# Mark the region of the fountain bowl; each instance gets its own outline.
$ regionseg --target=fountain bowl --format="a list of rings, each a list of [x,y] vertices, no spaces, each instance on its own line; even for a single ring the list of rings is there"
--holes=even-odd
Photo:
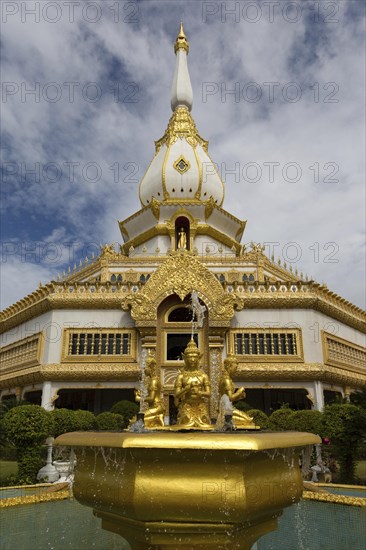
[[[77,457],[77,462],[74,486],[74,495],[80,503],[92,507],[95,515],[101,518],[103,528],[121,535],[131,543],[133,549],[156,548],[211,548],[249,549],[259,537],[277,527],[277,518],[284,508],[298,501],[302,495],[303,483],[299,465],[299,453],[306,447],[320,442],[319,436],[302,432],[256,433],[238,431],[230,433],[156,431],[142,433],[120,432],[76,432],[64,434],[57,438],[56,445],[73,447]]]

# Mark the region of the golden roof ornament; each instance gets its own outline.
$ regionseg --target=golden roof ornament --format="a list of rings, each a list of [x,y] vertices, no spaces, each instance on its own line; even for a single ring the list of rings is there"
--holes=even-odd
[[[184,49],[187,53],[188,55],[189,49],[189,44],[187,40],[186,36],[184,32],[183,25],[182,21],[181,20],[180,26],[180,30],[175,43],[174,46],[174,50],[176,54],[179,49]]]

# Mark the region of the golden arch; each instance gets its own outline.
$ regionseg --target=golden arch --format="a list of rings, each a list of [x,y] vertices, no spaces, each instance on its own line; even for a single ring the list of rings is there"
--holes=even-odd
[[[157,308],[166,297],[172,294],[178,295],[182,301],[186,296],[195,290],[208,309],[211,326],[230,326],[230,321],[234,314],[234,308],[242,309],[244,300],[226,292],[215,276],[201,262],[193,253],[184,250],[180,250],[171,254],[169,258],[152,274],[149,280],[140,292],[134,295],[130,294],[122,301],[122,309],[131,309],[131,314],[137,326],[152,326],[156,321]]]

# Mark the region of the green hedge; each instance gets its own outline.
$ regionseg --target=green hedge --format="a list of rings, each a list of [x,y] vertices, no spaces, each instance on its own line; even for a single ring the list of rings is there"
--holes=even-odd
[[[96,420],[94,414],[88,411],[63,409],[55,409],[50,412],[54,422],[54,436],[56,437],[64,433],[76,431],[89,431],[96,428]]]
[[[293,418],[294,412],[292,409],[285,407],[286,408],[281,408],[273,412],[269,418],[269,426],[272,430],[279,431],[293,430]]]
[[[318,435],[322,435],[323,433],[322,418],[323,414],[319,411],[315,410],[297,410],[299,411],[294,411],[292,416],[290,416],[289,421],[292,430],[303,432],[308,432],[313,433]]]
[[[96,422],[98,430],[108,430],[112,431],[121,430],[124,422],[123,418],[121,415],[110,412],[105,412],[100,414],[96,418]]]
[[[137,414],[139,410],[139,406],[135,403],[125,400],[121,400],[113,405],[110,411],[112,413],[121,415],[123,419],[122,427],[126,429],[128,425],[131,418]]]
[[[258,409],[250,409],[246,411],[247,414],[252,417],[256,425],[263,429],[265,429],[269,428],[269,417],[262,411]]]

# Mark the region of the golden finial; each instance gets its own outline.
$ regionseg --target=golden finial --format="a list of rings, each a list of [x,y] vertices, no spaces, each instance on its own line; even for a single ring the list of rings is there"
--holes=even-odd
[[[189,44],[187,40],[186,36],[184,32],[183,25],[182,21],[181,20],[180,26],[180,30],[175,43],[174,46],[174,50],[176,54],[179,49],[184,49],[187,53],[188,55],[189,49]]]

